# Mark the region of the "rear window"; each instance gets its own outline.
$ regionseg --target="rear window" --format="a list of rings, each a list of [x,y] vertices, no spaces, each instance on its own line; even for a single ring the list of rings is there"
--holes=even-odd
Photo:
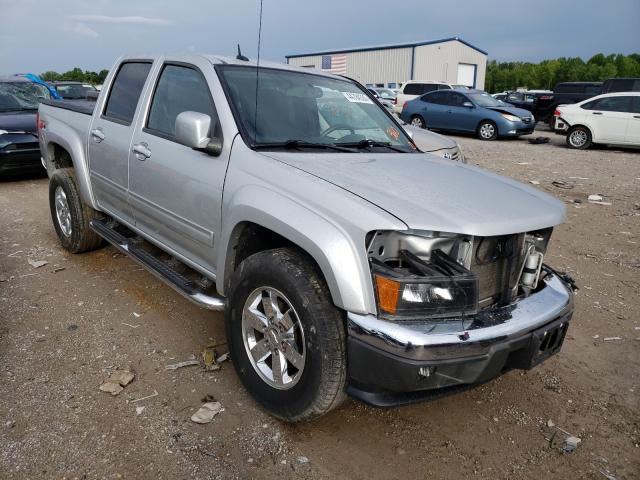
[[[605,91],[608,93],[620,92],[635,91],[640,91],[640,79],[610,79],[605,84]]]
[[[151,62],[128,62],[122,64],[117,73],[109,94],[104,112],[104,117],[130,125],[133,119],[141,92],[151,67]]]

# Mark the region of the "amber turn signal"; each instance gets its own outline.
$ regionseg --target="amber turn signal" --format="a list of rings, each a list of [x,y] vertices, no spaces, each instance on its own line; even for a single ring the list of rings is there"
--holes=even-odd
[[[395,315],[397,307],[399,293],[400,287],[400,283],[379,275],[375,275],[375,279],[377,291],[379,309],[390,314]]]

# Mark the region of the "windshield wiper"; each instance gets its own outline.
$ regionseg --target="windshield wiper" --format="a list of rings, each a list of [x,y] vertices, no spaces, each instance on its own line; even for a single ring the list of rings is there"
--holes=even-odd
[[[343,152],[354,153],[352,149],[332,144],[317,143],[300,140],[288,140],[284,142],[266,143],[259,143],[252,146],[255,149],[283,148],[288,149],[328,149]]]
[[[369,139],[364,139],[357,142],[352,142],[336,143],[336,145],[347,147],[363,148],[378,147],[382,147],[387,148],[394,151],[402,153],[408,153],[408,151],[399,147],[393,145],[389,142],[382,142]]]

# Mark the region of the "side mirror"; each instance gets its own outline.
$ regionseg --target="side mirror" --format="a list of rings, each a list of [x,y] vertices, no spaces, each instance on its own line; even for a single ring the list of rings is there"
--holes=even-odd
[[[221,154],[223,144],[221,139],[208,137],[211,127],[211,120],[210,116],[202,113],[191,111],[186,111],[181,113],[176,117],[175,126],[175,132],[176,140],[181,144],[194,149],[203,151],[213,156],[217,156]]]
[[[470,108],[474,108],[474,106],[472,102],[466,101],[463,103],[464,108],[465,107]]]

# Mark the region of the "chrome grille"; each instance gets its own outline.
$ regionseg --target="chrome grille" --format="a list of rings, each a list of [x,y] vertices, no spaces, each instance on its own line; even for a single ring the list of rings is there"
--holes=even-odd
[[[525,259],[524,233],[515,235],[492,237],[476,237],[474,240],[473,253],[471,261],[470,270],[477,275],[479,288],[479,307],[483,308],[493,305],[499,300],[502,293],[501,288],[502,279],[509,262],[505,255],[499,253],[499,244],[503,244],[507,241],[513,241],[516,253],[516,257],[511,269],[508,273],[509,283],[513,295],[517,294],[517,287],[518,277]]]

